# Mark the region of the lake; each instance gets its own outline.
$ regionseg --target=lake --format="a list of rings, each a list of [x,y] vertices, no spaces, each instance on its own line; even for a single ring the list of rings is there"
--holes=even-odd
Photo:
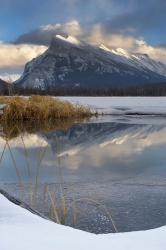
[[[0,144],[0,189],[4,190],[14,197],[23,201],[31,207],[56,222],[71,226],[79,229],[95,233],[99,233],[122,232],[155,228],[166,224],[166,118],[158,116],[111,116],[109,115],[82,122],[69,123],[66,127],[60,127],[43,130],[37,128],[25,129],[20,129],[12,127],[13,131],[7,129],[1,128]]]

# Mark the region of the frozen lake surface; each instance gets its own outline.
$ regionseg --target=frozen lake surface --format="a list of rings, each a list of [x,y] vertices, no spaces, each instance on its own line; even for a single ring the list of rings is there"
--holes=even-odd
[[[120,115],[132,115],[137,114],[144,115],[142,114],[149,115],[166,115],[166,97],[60,97],[60,99],[65,100],[67,100],[75,104],[87,105],[89,107],[95,112],[97,111],[100,114],[109,114]]]

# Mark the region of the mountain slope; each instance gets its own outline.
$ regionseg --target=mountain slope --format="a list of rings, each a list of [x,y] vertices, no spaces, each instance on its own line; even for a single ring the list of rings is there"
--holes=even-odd
[[[7,94],[8,92],[8,85],[4,80],[0,79],[0,95]]]
[[[156,82],[160,82],[166,80],[166,65],[156,62],[145,55],[138,54],[130,56],[121,51],[112,51],[108,49],[103,45],[99,47],[93,46],[79,41],[75,38],[70,36],[64,37],[57,35],[53,40],[48,50],[43,54],[30,62],[26,64],[24,72],[21,78],[14,83],[17,87],[48,90],[62,88],[76,88],[105,89],[112,87],[127,86]]]
[[[103,45],[101,45],[100,48],[102,48],[105,50],[109,51],[114,54],[117,55],[117,60],[119,61],[120,57],[122,62],[130,65],[138,69],[139,68],[140,70],[146,69],[144,70],[148,69],[157,73],[161,75],[166,76],[166,65],[160,62],[158,62],[150,58],[147,54],[135,53],[130,53],[124,50],[125,49],[118,48],[115,50],[110,50]]]

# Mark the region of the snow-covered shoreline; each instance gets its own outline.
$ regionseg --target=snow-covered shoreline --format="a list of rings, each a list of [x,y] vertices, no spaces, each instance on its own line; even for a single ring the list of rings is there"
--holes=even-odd
[[[39,250],[53,250],[51,249],[66,250],[68,249],[77,250],[93,249],[98,250],[111,250],[109,249],[118,250],[164,250],[166,243],[166,227],[157,228],[152,230],[136,232],[124,233],[101,235],[97,235],[78,230],[68,227],[56,224],[31,213],[28,211],[12,203],[8,200],[4,196],[0,194],[0,250]]]
[[[74,104],[78,104],[82,105],[87,106],[94,112],[98,112],[98,114],[111,115],[136,115],[134,114],[142,115],[166,115],[166,97],[58,97],[62,100],[66,100],[69,101]]]

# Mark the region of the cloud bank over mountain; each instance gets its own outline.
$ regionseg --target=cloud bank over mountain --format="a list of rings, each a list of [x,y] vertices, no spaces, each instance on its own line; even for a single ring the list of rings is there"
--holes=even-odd
[[[0,43],[0,65],[1,73],[3,72],[14,71],[12,72],[22,71],[24,66],[26,63],[44,52],[47,48],[46,46],[38,45],[26,44],[22,44],[18,45],[5,43]]]

